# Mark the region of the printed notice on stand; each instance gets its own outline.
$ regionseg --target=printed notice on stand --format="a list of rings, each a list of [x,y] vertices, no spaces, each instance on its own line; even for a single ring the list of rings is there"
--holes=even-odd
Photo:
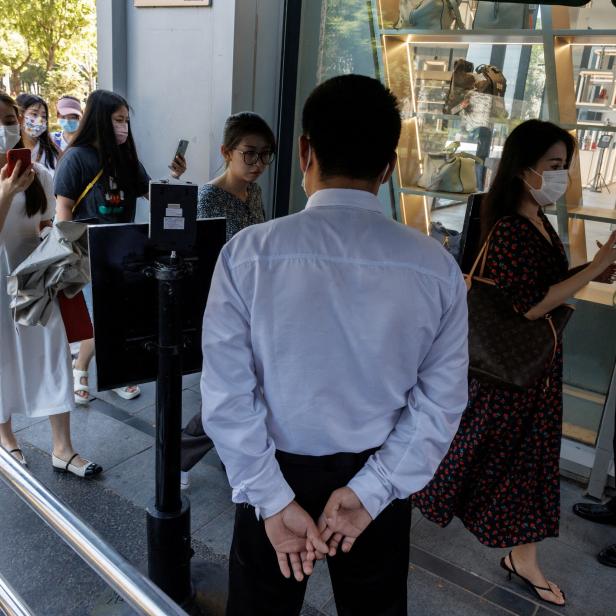
[[[134,0],[134,6],[143,8],[144,7],[210,7],[212,4],[212,0]]]

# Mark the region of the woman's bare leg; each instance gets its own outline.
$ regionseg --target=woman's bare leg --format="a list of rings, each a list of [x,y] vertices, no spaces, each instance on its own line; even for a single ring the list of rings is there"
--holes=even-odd
[[[544,600],[560,605],[565,604],[565,599],[562,592],[558,586],[546,579],[538,563],[537,548],[537,543],[530,543],[516,546],[512,549],[511,556],[506,556],[506,564],[512,570],[514,566],[518,574],[523,577],[528,579],[532,584],[540,587],[551,588],[551,591],[536,590]]]

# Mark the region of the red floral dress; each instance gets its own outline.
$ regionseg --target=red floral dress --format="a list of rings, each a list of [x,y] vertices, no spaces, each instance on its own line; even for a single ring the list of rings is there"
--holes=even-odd
[[[544,389],[545,377],[538,385],[521,392],[505,389],[471,378],[469,385],[469,403],[452,444],[431,482],[413,497],[413,502],[427,518],[444,527],[457,515],[481,543],[493,547],[508,547],[537,541],[558,535],[560,510],[559,465],[562,421],[562,348],[560,348],[545,376],[550,376],[548,389]],[[551,286],[567,277],[568,265],[563,246],[557,234],[542,213],[552,244],[525,217],[513,216],[502,220],[493,234],[485,272],[511,300],[518,311],[524,313],[542,300]]]

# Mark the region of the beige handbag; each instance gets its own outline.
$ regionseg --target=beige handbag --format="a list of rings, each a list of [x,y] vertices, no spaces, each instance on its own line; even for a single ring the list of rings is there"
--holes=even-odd
[[[422,166],[423,171],[417,183],[419,187],[426,189],[454,193],[472,193],[477,191],[476,164],[481,164],[482,160],[472,154],[456,152],[461,143],[453,142],[443,151],[435,153],[426,153],[423,158]]]

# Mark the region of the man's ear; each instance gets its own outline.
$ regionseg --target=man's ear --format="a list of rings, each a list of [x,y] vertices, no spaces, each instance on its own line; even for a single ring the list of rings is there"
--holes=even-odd
[[[397,162],[397,153],[394,153],[389,163],[389,167],[387,173],[384,175],[382,183],[384,184],[389,181],[393,173],[394,173]]]
[[[308,161],[310,148],[310,141],[306,135],[301,135],[298,140],[299,158],[300,168],[303,174],[305,172],[308,165]]]

